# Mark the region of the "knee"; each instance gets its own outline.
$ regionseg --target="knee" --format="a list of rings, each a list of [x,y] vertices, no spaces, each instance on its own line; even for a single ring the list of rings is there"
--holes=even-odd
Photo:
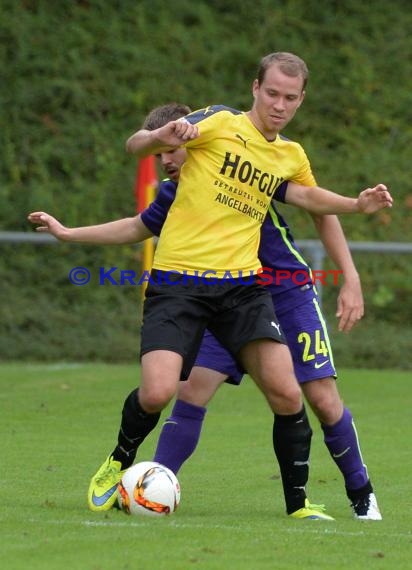
[[[336,398],[332,397],[328,394],[318,394],[317,397],[309,401],[309,404],[312,410],[318,419],[322,424],[331,425],[335,424],[341,419],[343,411],[343,404],[340,398]]]
[[[142,408],[148,413],[154,413],[162,411],[167,405],[174,396],[174,391],[161,386],[141,386],[139,390],[139,401]]]
[[[166,351],[152,351],[142,356],[141,383],[139,390],[139,401],[144,410],[150,413],[160,412],[170,401],[176,393],[179,381],[181,368],[181,356],[175,353]]]
[[[275,413],[288,415],[298,413],[302,408],[303,403],[302,398],[302,394],[299,385],[292,376],[291,381],[282,383],[280,387],[272,386],[266,391],[265,395],[271,409]]]

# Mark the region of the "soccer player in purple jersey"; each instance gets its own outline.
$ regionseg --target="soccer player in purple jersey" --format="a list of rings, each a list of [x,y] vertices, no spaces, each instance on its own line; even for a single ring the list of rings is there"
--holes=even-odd
[[[114,452],[103,465],[92,481],[91,486],[94,489],[103,483],[103,479],[106,481],[109,472],[114,476],[114,470],[119,476],[121,469],[127,468],[127,463],[131,464],[134,459],[139,442],[154,426],[149,427],[147,423],[147,432],[143,434],[140,427],[138,441],[134,435],[138,435],[132,426],[137,422],[129,412],[131,407],[136,408],[130,396],[125,404],[121,429],[119,433],[119,444]],[[286,461],[282,470],[282,475],[285,484],[284,474],[287,472],[289,476],[296,466],[295,463],[291,462],[289,457],[293,450],[289,443],[294,439],[293,432],[294,426],[299,432],[299,437],[302,436],[301,429],[297,424],[301,423],[303,417],[300,412],[299,414],[291,415],[287,418],[282,414],[275,416],[276,432],[274,436],[274,446],[279,459],[279,452]],[[321,513],[316,513],[315,509],[311,510],[308,504],[304,490],[304,486],[292,485],[291,488],[285,489],[285,496],[287,504],[287,512],[293,516],[297,515],[300,518],[316,516],[316,518],[331,518],[324,516],[322,517]],[[353,209],[353,204],[349,205],[350,200],[344,200],[345,204],[345,208],[343,211],[362,211],[366,212],[376,211],[377,203],[381,207],[390,205],[391,199],[384,187],[380,186],[360,194],[357,210]],[[293,203],[301,205],[306,203],[306,198],[296,186],[296,184],[288,184],[288,199],[294,196]],[[104,243],[126,243],[133,235],[133,231],[123,231],[124,227],[122,225],[122,232],[113,239],[105,240]],[[30,220],[34,222],[38,221],[43,224],[45,230],[50,222],[45,214],[38,213],[33,213]],[[305,455],[307,459],[299,466],[303,469],[295,481],[302,481],[302,474],[306,473],[307,480],[307,464],[309,447],[302,455],[302,445],[300,445],[300,456]],[[93,510],[104,510],[111,507],[114,500],[107,501],[103,505],[99,498],[99,504],[95,504]],[[77,232],[75,241],[83,241],[82,236],[88,241],[96,243],[102,243],[101,241],[87,238],[84,232]],[[106,493],[98,494],[106,501],[106,496],[112,500],[113,494],[109,492],[114,488],[111,484]],[[175,125],[181,133],[179,136],[182,142],[186,136],[185,125],[182,132],[182,125]],[[60,235],[54,234],[63,239],[70,239],[74,237],[73,233],[69,237],[65,229]],[[277,115],[270,118],[271,123],[282,123],[282,117]],[[113,222],[110,228],[120,230],[119,222]],[[142,410],[140,410],[141,419],[137,420],[141,423],[146,423],[144,419],[147,415],[142,415]],[[293,503],[297,506],[299,500],[302,504],[301,508],[290,508]],[[209,108],[204,110],[204,115],[216,111]],[[98,234],[104,226],[98,226],[94,228]],[[305,440],[310,442],[310,433],[305,433]],[[279,393],[274,388],[274,396],[275,400],[279,397]],[[284,434],[289,433],[288,437],[284,436],[279,436],[283,429]],[[372,199],[373,209],[368,209]],[[322,191],[317,188],[316,192],[322,195]],[[276,448],[278,438],[281,444]],[[269,402],[270,402],[269,394],[265,394]],[[318,211],[317,205],[314,204],[315,211]],[[119,455],[123,456],[124,461],[121,461]],[[260,90],[256,86],[255,94]],[[383,200],[377,196],[380,192]],[[276,402],[273,410],[276,412]],[[296,198],[297,194],[302,200]],[[316,196],[316,204],[317,204],[318,196]],[[345,209],[348,204],[349,210]],[[365,209],[365,198],[367,207]],[[302,516],[298,514],[300,512]]]

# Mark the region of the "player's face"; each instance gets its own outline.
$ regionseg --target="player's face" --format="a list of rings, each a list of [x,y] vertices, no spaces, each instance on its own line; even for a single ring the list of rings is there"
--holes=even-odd
[[[253,88],[254,103],[250,114],[251,118],[255,125],[268,140],[273,140],[278,132],[284,128],[292,118],[304,99],[303,80],[302,76],[292,77],[284,74],[280,69],[276,62],[267,69],[263,82],[259,85],[257,80],[254,81]]]
[[[183,147],[179,147],[179,148],[166,152],[157,155],[160,161],[162,167],[165,172],[170,179],[178,183],[181,168],[186,159],[186,151]]]

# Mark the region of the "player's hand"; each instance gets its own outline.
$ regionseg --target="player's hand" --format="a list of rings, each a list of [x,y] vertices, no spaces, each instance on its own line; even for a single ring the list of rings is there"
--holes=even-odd
[[[33,224],[38,224],[38,227],[35,228],[37,232],[49,233],[59,239],[65,239],[68,229],[60,223],[57,219],[50,215],[45,212],[33,212],[28,215],[28,220]]]
[[[372,214],[384,208],[390,208],[393,204],[393,199],[387,188],[384,184],[379,184],[373,188],[366,189],[359,194],[358,199],[358,203],[359,211],[366,214]]]
[[[199,134],[198,126],[190,124],[186,119],[182,118],[175,121],[171,121],[156,131],[156,137],[159,143],[172,146],[174,147],[179,146],[190,140],[197,138]]]
[[[348,333],[353,327],[364,315],[364,302],[361,284],[359,278],[346,280],[343,284],[340,290],[337,301],[337,309],[336,316],[339,320],[338,325],[338,330],[344,332]]]

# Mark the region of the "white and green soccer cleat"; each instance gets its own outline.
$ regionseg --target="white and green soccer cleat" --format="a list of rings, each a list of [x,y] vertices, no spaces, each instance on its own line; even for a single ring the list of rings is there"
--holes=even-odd
[[[305,498],[305,506],[290,514],[289,516],[293,518],[300,519],[319,520],[332,521],[336,519],[326,514],[324,505],[320,505],[310,504],[309,500]]]
[[[89,486],[88,495],[88,505],[90,510],[97,512],[110,510],[115,505],[118,493],[118,485],[122,477],[126,470],[121,470],[121,462],[114,460],[113,456],[109,456],[92,478]]]

